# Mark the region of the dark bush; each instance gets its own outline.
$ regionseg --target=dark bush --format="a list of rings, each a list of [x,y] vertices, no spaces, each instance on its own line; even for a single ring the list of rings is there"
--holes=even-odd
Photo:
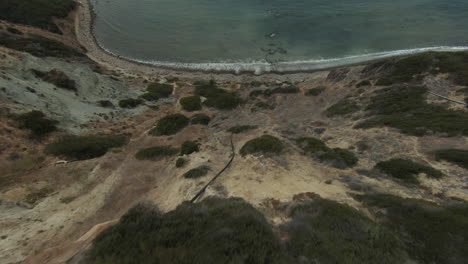
[[[178,158],[176,161],[176,168],[180,168],[184,166],[187,162],[187,160],[183,158]]]
[[[173,86],[169,84],[153,83],[152,83],[148,85],[147,89],[147,93],[143,94],[141,97],[146,100],[149,101],[155,101],[162,98],[166,98],[170,96],[172,94],[173,90]]]
[[[111,108],[115,106],[114,105],[111,101],[107,100],[100,100],[97,102],[99,106],[107,108]]]
[[[313,88],[307,90],[305,94],[307,96],[317,96],[323,93],[326,89],[326,87],[324,86],[321,86]]]
[[[468,120],[468,112],[462,111],[451,110],[439,105],[431,104],[426,103],[424,96],[428,88],[416,86],[398,86],[383,89],[375,92],[375,95],[371,98],[371,102],[366,109],[373,117],[356,126],[356,128],[366,128],[380,126],[388,126],[400,129],[402,133],[419,136],[436,133],[442,133],[447,136],[468,135],[468,126],[466,126],[466,120]]]
[[[262,101],[259,101],[255,103],[253,109],[252,107],[252,111],[265,110],[274,110],[275,108],[275,107],[269,104]]]
[[[202,96],[208,99],[203,103],[207,106],[212,107],[223,110],[229,110],[233,109],[239,105],[242,101],[240,97],[239,97],[234,93],[229,92],[222,89],[218,88],[214,81],[206,82],[201,81],[195,83],[195,91],[196,95]]]
[[[240,154],[244,156],[248,154],[262,153],[263,154],[277,154],[283,151],[283,144],[280,139],[270,135],[263,135],[263,136],[253,139],[245,143],[245,145],[241,148],[240,153]]]
[[[260,95],[266,96],[267,97],[271,96],[275,94],[288,94],[299,93],[300,91],[300,89],[295,86],[291,85],[290,86],[282,87],[278,87],[273,89],[257,90],[250,92],[249,96],[252,97],[256,97]]]
[[[122,108],[134,108],[138,106],[144,102],[140,99],[130,98],[127,99],[123,99],[119,101],[119,106]]]
[[[7,27],[7,31],[10,33],[17,35],[23,35],[23,32],[15,28],[11,27]]]
[[[316,138],[308,137],[302,137],[297,139],[296,138],[296,142],[301,149],[307,154],[311,154],[320,153],[326,152],[330,150],[325,143],[321,140]]]
[[[202,108],[201,104],[201,100],[199,96],[189,96],[180,99],[180,103],[185,111],[194,111],[201,110]]]
[[[190,123],[193,124],[208,125],[211,120],[209,116],[205,114],[194,114],[190,119]]]
[[[239,134],[247,131],[252,130],[257,128],[257,126],[245,125],[238,125],[240,126],[235,126],[228,129],[227,131],[234,134]]]
[[[325,113],[327,117],[331,117],[338,116],[347,115],[356,112],[360,110],[360,107],[353,101],[349,99],[343,99],[326,109]]]
[[[172,135],[177,133],[187,126],[189,125],[189,119],[183,115],[181,114],[172,114],[164,117],[159,120],[157,124],[149,133],[152,135],[157,136],[168,135]]]
[[[189,179],[193,179],[202,177],[206,175],[210,169],[208,166],[204,165],[194,168],[190,170],[183,174],[183,177]]]
[[[468,169],[468,150],[454,149],[441,149],[443,150],[438,150],[435,152],[435,156],[437,160],[444,160],[457,165],[466,169]]]
[[[84,54],[81,52],[65,45],[60,42],[35,35],[31,35],[27,38],[18,37],[0,33],[0,45],[4,46],[8,48],[20,51],[29,53],[34,56],[39,57],[56,57],[63,58],[80,57],[84,57]]]
[[[199,147],[197,143],[193,141],[184,141],[181,147],[180,155],[188,155],[192,153],[197,152],[199,151]]]
[[[31,131],[32,136],[37,137],[41,137],[46,135],[52,132],[57,130],[56,124],[57,126],[58,122],[54,120],[48,119],[47,120],[46,116],[40,111],[35,110],[30,112],[22,114],[14,115],[12,116],[14,120],[18,122],[19,128],[23,129],[27,129]]]
[[[171,156],[176,155],[179,151],[179,149],[171,147],[172,146],[157,146],[153,147],[147,148],[141,150],[137,152],[135,157],[139,160],[155,160],[169,156]]]
[[[68,90],[77,91],[76,84],[76,82],[68,77],[65,73],[56,69],[54,69],[48,72],[44,72],[36,70],[32,70],[36,77],[41,79],[46,82],[50,83],[56,86],[57,87],[62,88]]]
[[[464,263],[468,258],[468,204],[465,202],[450,206],[441,206],[427,201],[412,199],[407,199],[389,195],[378,194],[374,195],[363,195],[357,197],[364,205],[371,209],[371,211],[377,218],[377,222],[382,222],[387,226],[404,241],[408,253],[412,259],[419,263],[438,263],[451,264]]]
[[[386,227],[376,223],[353,208],[336,202],[319,198],[315,198],[311,201],[302,202],[291,208],[291,221],[281,227],[284,233],[288,234],[286,244],[288,252],[293,256],[296,261],[291,263],[346,263],[350,264],[379,263],[393,264],[398,263],[406,263],[409,259],[405,251],[404,244]]]
[[[56,141],[46,146],[46,153],[58,156],[63,156],[72,159],[83,160],[90,159],[102,156],[107,153],[108,149],[124,146],[127,142],[127,137],[120,135],[100,135],[78,136],[71,135],[62,137]]]
[[[392,177],[397,178],[409,183],[419,183],[417,177],[419,173],[425,173],[429,177],[438,179],[444,175],[440,171],[428,166],[417,163],[410,160],[400,159],[389,159],[391,160],[384,161],[377,163],[375,167],[384,173]]]
[[[56,33],[62,33],[52,19],[54,18],[64,18],[75,8],[75,2],[71,0],[15,0],[13,1],[0,1],[0,19],[15,23],[28,25],[38,27]]]
[[[358,158],[354,155],[354,153],[348,150],[339,148],[334,148],[318,156],[318,159],[322,162],[327,162],[331,163],[334,167],[342,169],[355,166],[358,162]]]
[[[132,208],[120,219],[119,223],[110,227],[97,236],[85,260],[86,263],[94,264],[101,263],[126,264],[176,264],[207,263],[228,263],[273,264],[286,263],[284,251],[268,223],[262,214],[241,199],[237,198],[224,199],[209,197],[198,203],[190,203],[186,202],[180,205],[173,211],[163,214],[151,206],[141,204]]]

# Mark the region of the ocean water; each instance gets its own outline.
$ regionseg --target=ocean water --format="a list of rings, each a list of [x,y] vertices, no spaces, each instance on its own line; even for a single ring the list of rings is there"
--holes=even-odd
[[[468,0],[264,0],[91,0],[96,17],[94,27],[94,33],[100,46],[114,54],[137,61],[174,67],[202,69],[271,71],[304,70],[350,63],[398,54],[418,52],[424,50],[455,50],[466,49],[468,45]]]

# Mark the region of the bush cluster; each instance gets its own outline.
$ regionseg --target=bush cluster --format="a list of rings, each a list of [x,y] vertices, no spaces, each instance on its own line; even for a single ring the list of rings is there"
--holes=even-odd
[[[358,162],[359,159],[351,151],[339,148],[329,148],[324,142],[319,139],[311,137],[302,137],[297,139],[296,138],[296,143],[304,152],[306,154],[318,159],[319,161],[329,163],[334,167],[342,169],[355,166]]]
[[[259,90],[255,90],[251,92],[250,92],[249,96],[252,97],[256,97],[260,95],[268,97],[273,95],[276,94],[290,94],[299,93],[300,91],[300,89],[293,85],[288,85],[290,86],[283,87],[279,87],[271,89]]]
[[[376,91],[374,96],[371,98],[371,102],[366,109],[373,117],[357,125],[356,128],[366,128],[380,126],[387,126],[397,128],[403,133],[418,136],[422,136],[435,133],[441,133],[448,136],[464,135],[468,135],[468,126],[466,126],[466,120],[468,120],[468,112],[457,110],[451,110],[439,105],[432,104],[428,104],[425,100],[424,96],[427,92],[427,88],[418,86],[395,86]]]
[[[102,156],[108,152],[112,148],[121,147],[127,143],[127,137],[120,135],[96,135],[80,136],[69,135],[60,138],[54,142],[46,146],[46,153],[58,156],[63,156],[72,159],[83,160],[90,159]]]
[[[178,158],[176,161],[176,168],[180,168],[184,166],[187,162],[187,160],[183,158]]]
[[[443,150],[438,150],[435,152],[435,156],[437,160],[444,160],[457,165],[466,169],[468,169],[468,150],[454,149],[441,149]]]
[[[209,116],[205,114],[194,114],[190,119],[190,124],[197,124],[204,125],[208,125],[211,120]]]
[[[20,129],[27,129],[31,131],[31,135],[35,137],[41,137],[46,135],[52,132],[57,130],[56,126],[58,123],[57,121],[46,118],[45,114],[40,111],[35,110],[23,114],[13,115],[13,119],[18,123]]]
[[[443,176],[442,172],[431,167],[414,162],[410,160],[400,159],[397,158],[377,163],[375,167],[384,173],[392,177],[397,178],[409,183],[419,183],[417,177],[419,173],[425,173],[429,177],[438,179]]]
[[[155,101],[160,99],[169,97],[173,92],[173,85],[169,84],[156,83],[153,83],[149,84],[146,90],[146,93],[140,96],[142,98],[147,101]]]
[[[54,18],[64,18],[75,8],[75,2],[71,0],[16,0],[14,1],[0,1],[0,19],[15,23],[28,25],[38,27],[56,33],[62,33],[52,19]]]
[[[188,155],[192,153],[200,151],[199,150],[199,146],[196,142],[192,141],[187,141],[183,142],[183,143],[181,147],[180,154],[181,155]]]
[[[233,109],[239,105],[242,101],[240,97],[239,97],[234,93],[229,92],[222,89],[218,88],[216,83],[212,80],[208,82],[200,81],[195,83],[195,91],[196,95],[204,97],[208,99],[203,103],[207,106],[216,108],[222,110],[229,110]]]
[[[192,112],[193,111],[201,110],[202,109],[201,100],[199,96],[187,96],[189,97],[184,97],[180,99],[180,103],[182,106],[184,110]]]
[[[263,154],[278,154],[282,152],[284,147],[282,141],[274,136],[268,135],[264,135],[246,142],[240,151],[240,154],[244,156],[248,154],[262,153]]]
[[[323,93],[326,89],[326,87],[324,86],[321,86],[313,88],[307,90],[305,94],[307,96],[317,96]]]
[[[187,126],[189,125],[189,121],[190,121],[187,117],[181,114],[172,114],[164,117],[159,120],[157,124],[149,133],[154,136],[173,135],[177,133]]]
[[[76,82],[68,77],[65,73],[56,69],[54,69],[48,72],[44,72],[37,70],[32,70],[33,72],[36,77],[41,79],[46,82],[50,83],[56,86],[57,87],[62,88],[68,90],[77,91],[76,84]]]
[[[227,131],[234,134],[239,134],[247,131],[252,130],[257,128],[257,126],[247,125],[237,125],[239,126],[234,126],[228,129]]]
[[[111,108],[115,106],[114,105],[111,101],[107,100],[100,100],[97,102],[99,106],[107,108]]]
[[[123,99],[119,101],[119,106],[122,108],[134,108],[138,106],[144,102],[140,99],[136,98],[129,98],[127,99]]]
[[[171,156],[176,155],[179,151],[179,149],[171,147],[172,146],[157,146],[153,147],[147,148],[141,150],[136,153],[136,159],[141,160],[155,160],[169,156]]]
[[[190,170],[183,174],[183,177],[189,179],[193,179],[202,177],[206,175],[210,169],[208,166],[204,165],[197,167]]]
[[[341,116],[350,114],[356,112],[360,110],[360,107],[353,101],[349,99],[344,99],[331,106],[325,110],[325,113],[327,117]]]

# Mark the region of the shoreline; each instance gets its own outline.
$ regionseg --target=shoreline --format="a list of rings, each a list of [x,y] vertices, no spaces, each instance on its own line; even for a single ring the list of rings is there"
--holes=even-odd
[[[92,60],[99,64],[126,74],[135,75],[154,75],[154,74],[175,76],[189,78],[212,78],[215,76],[219,79],[237,79],[236,76],[253,77],[264,77],[269,76],[278,79],[284,79],[284,76],[292,77],[309,73],[332,70],[337,68],[357,66],[388,58],[406,56],[412,55],[424,52],[433,51],[449,52],[452,51],[464,51],[468,50],[468,46],[452,47],[445,46],[400,50],[359,55],[325,60],[317,60],[289,62],[283,62],[275,65],[264,62],[252,63],[192,63],[158,62],[144,61],[136,59],[128,58],[115,54],[100,45],[93,32],[94,18],[95,15],[92,9],[91,0],[78,0],[78,8],[75,20],[75,33],[78,41],[87,51],[86,55]]]

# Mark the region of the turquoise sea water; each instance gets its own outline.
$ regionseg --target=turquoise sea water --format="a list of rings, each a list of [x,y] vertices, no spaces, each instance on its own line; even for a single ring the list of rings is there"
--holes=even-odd
[[[276,69],[291,70],[315,68],[335,64],[344,64],[383,56],[420,51],[424,48],[437,47],[443,50],[462,49],[468,45],[468,0],[265,0],[91,0],[96,16],[94,31],[98,43],[109,52],[138,61],[176,67],[214,69],[259,69],[265,71]]]

